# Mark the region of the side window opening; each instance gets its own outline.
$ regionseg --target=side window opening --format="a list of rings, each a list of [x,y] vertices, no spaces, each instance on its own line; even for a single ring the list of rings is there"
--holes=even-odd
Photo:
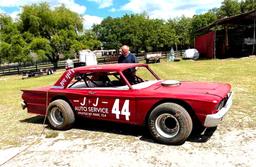
[[[96,72],[92,73],[88,73],[80,74],[76,75],[73,80],[69,86],[69,88],[88,88],[107,87],[114,87],[123,86],[127,85],[125,83],[118,73],[114,72]]]

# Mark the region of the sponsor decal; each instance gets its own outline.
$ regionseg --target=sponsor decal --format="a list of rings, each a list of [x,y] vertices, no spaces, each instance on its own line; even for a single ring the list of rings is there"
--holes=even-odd
[[[114,103],[111,110],[111,114],[109,111],[109,108],[107,107],[98,107],[99,103],[104,104],[108,104],[108,102],[106,101],[101,101],[99,97],[97,97],[95,101],[92,101],[86,97],[84,97],[81,101],[77,100],[73,100],[74,102],[78,102],[80,104],[77,106],[75,106],[75,110],[78,111],[78,114],[90,117],[90,116],[103,117],[107,117],[107,115],[112,114],[114,114],[116,119],[118,119],[118,120],[122,117],[127,121],[131,120],[130,119],[129,104],[129,100],[125,100],[121,110],[120,109],[120,99],[115,99]]]
[[[62,87],[66,87],[65,86],[68,80],[69,81],[70,80],[72,76],[75,72],[73,69],[70,69],[70,71],[69,69],[63,78],[60,82],[60,84]]]
[[[83,115],[90,117],[90,116],[103,117],[107,117],[107,114],[109,114],[108,108],[106,107],[98,107],[99,101],[100,103],[100,99],[98,96],[95,101],[94,103],[93,101],[93,103],[85,97],[84,97],[82,101],[76,100],[76,101],[80,102],[79,105],[80,106],[75,106],[75,110],[78,111],[78,114]],[[85,104],[89,104],[89,105],[92,103],[92,105],[93,106],[89,106],[87,105]],[[102,103],[105,104],[107,103]]]

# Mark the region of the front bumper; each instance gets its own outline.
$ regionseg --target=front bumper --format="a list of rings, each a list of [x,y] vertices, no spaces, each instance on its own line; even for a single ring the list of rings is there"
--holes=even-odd
[[[229,95],[228,99],[224,107],[216,113],[214,114],[212,114],[206,115],[206,118],[204,124],[205,127],[213,127],[217,126],[228,111],[230,108],[232,104],[233,93],[231,92]]]

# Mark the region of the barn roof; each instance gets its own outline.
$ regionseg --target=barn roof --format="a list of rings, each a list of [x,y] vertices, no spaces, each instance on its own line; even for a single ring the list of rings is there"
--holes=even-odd
[[[213,27],[220,25],[248,25],[253,24],[254,20],[256,17],[256,9],[245,13],[240,14],[235,16],[227,17],[217,20],[209,25],[198,30],[195,32],[203,32],[208,31]]]

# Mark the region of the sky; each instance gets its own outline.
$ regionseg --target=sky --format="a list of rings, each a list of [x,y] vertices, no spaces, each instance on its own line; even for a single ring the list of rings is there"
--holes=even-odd
[[[0,0],[0,13],[4,13],[10,15],[14,19],[18,19],[18,14],[22,11],[22,6],[27,5],[34,4],[32,3],[48,2],[52,8],[56,7],[62,4],[64,4],[66,7],[82,16],[83,20],[84,28],[88,29],[94,24],[100,24],[103,19],[109,16],[116,18],[117,17],[121,17],[125,14],[134,14],[146,12],[150,18],[155,18],[167,20],[167,19],[172,18],[183,16],[191,17],[196,14],[200,14],[204,13],[213,8],[220,7],[222,0]]]

